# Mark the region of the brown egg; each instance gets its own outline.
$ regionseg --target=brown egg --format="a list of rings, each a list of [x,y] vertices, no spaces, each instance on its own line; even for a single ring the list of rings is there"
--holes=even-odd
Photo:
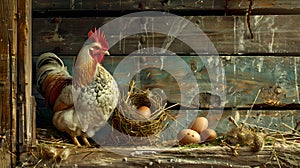
[[[207,129],[208,125],[208,120],[204,117],[196,117],[198,118],[194,119],[192,123],[190,124],[188,128],[189,128],[196,131],[200,134],[203,130]]]
[[[177,139],[179,140],[179,144],[182,145],[193,144],[200,143],[201,139],[200,134],[193,130],[189,129],[184,129],[180,131],[177,135]]]
[[[203,141],[210,141],[215,140],[217,136],[216,132],[212,129],[207,129],[203,130],[200,134],[202,142]]]
[[[146,119],[149,119],[151,116],[151,111],[149,107],[145,106],[142,106],[138,108],[137,112]]]

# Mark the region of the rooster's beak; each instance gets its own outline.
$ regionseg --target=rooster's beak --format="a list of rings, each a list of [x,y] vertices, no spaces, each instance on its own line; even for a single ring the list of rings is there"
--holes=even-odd
[[[110,56],[110,55],[109,51],[104,51],[103,54],[106,55]]]

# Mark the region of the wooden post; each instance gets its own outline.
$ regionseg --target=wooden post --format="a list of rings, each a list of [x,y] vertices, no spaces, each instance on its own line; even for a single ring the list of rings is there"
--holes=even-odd
[[[0,138],[4,139],[5,143],[10,145],[6,146],[0,143],[1,152],[0,157],[0,167],[15,167],[18,160],[19,154],[22,150],[19,147],[31,145],[31,141],[34,136],[33,122],[32,118],[34,118],[32,110],[34,108],[31,104],[31,73],[32,69],[31,44],[31,0],[23,1],[0,0],[0,19],[1,23],[0,34],[0,109]]]
[[[18,1],[18,11],[17,33],[18,41],[17,45],[18,51],[18,106],[18,128],[19,126],[18,140],[20,145],[24,145],[21,151],[26,149],[31,144],[32,136],[33,132],[31,123],[36,121],[32,121],[31,100],[31,83],[32,77],[31,70],[32,72],[31,42],[31,0],[24,1]]]
[[[5,146],[2,147],[5,157],[2,159],[5,159],[6,163],[5,167],[16,165],[16,111],[17,107],[16,103],[17,83],[17,69],[16,65],[17,43],[17,24],[16,13],[17,6],[16,1],[6,0],[1,0],[0,7],[1,24],[0,33],[1,37],[0,38],[0,60],[1,68],[0,77],[1,89],[2,93],[1,94],[2,99],[1,106],[5,107],[0,110],[1,117],[1,129],[5,134],[5,139],[7,144],[9,144],[9,148],[4,150]]]

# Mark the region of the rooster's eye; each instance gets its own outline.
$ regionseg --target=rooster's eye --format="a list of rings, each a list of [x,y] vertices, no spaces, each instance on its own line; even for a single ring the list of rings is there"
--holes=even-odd
[[[90,51],[91,52],[100,50],[100,47],[96,46],[92,47],[89,49]]]
[[[98,46],[93,47],[94,50],[98,50],[102,49]]]

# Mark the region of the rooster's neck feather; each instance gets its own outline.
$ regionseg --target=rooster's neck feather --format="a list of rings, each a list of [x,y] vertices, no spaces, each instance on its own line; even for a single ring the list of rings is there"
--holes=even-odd
[[[85,86],[91,83],[93,80],[95,73],[97,64],[98,64],[89,54],[89,46],[85,46],[80,52],[77,57],[75,62],[74,73],[74,80],[73,78],[74,85],[76,88]]]

